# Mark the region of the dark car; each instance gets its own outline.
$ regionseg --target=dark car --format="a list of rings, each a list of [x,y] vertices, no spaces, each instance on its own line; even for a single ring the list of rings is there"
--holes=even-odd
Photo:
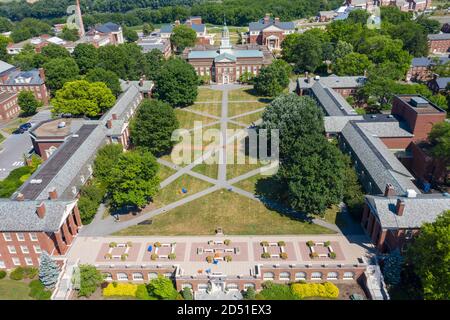
[[[27,130],[28,129],[19,128],[17,129],[14,131],[13,130],[13,134],[22,134],[26,132]]]
[[[26,131],[32,127],[32,124],[28,122],[28,123],[23,124],[19,126],[19,129],[22,129]]]

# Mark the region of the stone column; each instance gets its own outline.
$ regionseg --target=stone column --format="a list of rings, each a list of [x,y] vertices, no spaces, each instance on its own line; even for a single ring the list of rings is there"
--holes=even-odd
[[[61,255],[65,253],[67,248],[67,246],[64,242],[62,238],[62,235],[61,230],[55,233],[54,234],[56,239],[58,250],[58,251]]]

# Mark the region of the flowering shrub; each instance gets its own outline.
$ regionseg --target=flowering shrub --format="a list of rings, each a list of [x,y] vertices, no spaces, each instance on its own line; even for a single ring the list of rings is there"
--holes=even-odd
[[[315,245],[314,241],[307,241],[306,244],[308,247],[311,247],[315,246]]]
[[[326,282],[321,284],[317,283],[296,283],[291,285],[291,290],[294,295],[301,299],[309,297],[335,298],[339,297],[339,289],[333,284],[329,282]]]
[[[206,260],[208,263],[212,263],[213,261],[213,257],[212,256],[208,256],[207,255]]]
[[[231,244],[231,240],[229,239],[225,239],[224,242],[225,245],[228,246]]]
[[[285,241],[280,241],[276,244],[278,244],[278,246],[282,247],[286,246],[286,245]]]
[[[129,283],[117,283],[115,287],[113,284],[109,284],[106,288],[103,289],[103,296],[107,297],[110,296],[128,296],[135,297],[136,295],[137,287],[139,287],[135,284]]]
[[[177,259],[176,258],[176,254],[175,253],[171,253],[168,255],[168,259],[171,260]]]
[[[329,256],[330,256],[331,259],[336,259],[336,253],[334,252],[330,252]]]
[[[270,253],[266,252],[265,252],[261,254],[261,258],[265,259],[269,259],[271,257]]]

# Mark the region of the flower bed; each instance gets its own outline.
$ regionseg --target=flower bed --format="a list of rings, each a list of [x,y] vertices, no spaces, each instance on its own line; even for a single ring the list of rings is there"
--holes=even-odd
[[[321,284],[317,283],[296,283],[291,285],[291,289],[292,293],[300,299],[309,298],[311,297],[330,298],[334,299],[339,297],[339,290],[337,286],[329,282],[326,282]]]

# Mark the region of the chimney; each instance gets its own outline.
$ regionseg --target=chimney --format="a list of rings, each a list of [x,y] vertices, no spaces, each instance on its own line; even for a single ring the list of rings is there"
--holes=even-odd
[[[45,72],[43,68],[39,68],[38,71],[39,71],[39,75],[43,82],[44,81],[45,83]]]
[[[270,20],[270,15],[271,14],[267,13],[264,18],[264,24],[268,24]]]
[[[57,193],[56,188],[53,187],[53,188],[49,190],[49,199],[52,200],[56,200],[58,197]]]
[[[46,210],[44,202],[41,202],[39,206],[37,206],[36,212],[40,219],[42,219],[46,216],[45,215]]]
[[[185,25],[191,27],[192,26],[192,22],[189,18],[187,21],[186,19]]]
[[[180,24],[180,20],[176,20],[175,22],[175,26],[179,26]]]
[[[276,23],[274,24],[279,24],[280,22],[280,18],[279,17],[275,17],[274,22]]]
[[[118,120],[118,118],[116,113],[113,113],[112,116],[112,120]]]
[[[141,77],[139,81],[139,86],[141,86],[141,88],[144,84],[144,79]]]
[[[396,212],[398,216],[402,216],[404,212],[405,206],[405,202],[403,200],[399,199],[397,199],[396,210]]]
[[[386,197],[395,196],[395,190],[393,186],[391,185],[393,184],[387,184],[385,189],[384,196]]]
[[[111,129],[112,127],[112,119],[111,119],[109,120],[108,120],[106,125],[108,129]]]
[[[364,77],[367,78],[368,73],[366,68],[365,70],[364,68]]]
[[[24,201],[24,195],[22,193],[18,193],[16,197],[16,200],[19,201]]]

